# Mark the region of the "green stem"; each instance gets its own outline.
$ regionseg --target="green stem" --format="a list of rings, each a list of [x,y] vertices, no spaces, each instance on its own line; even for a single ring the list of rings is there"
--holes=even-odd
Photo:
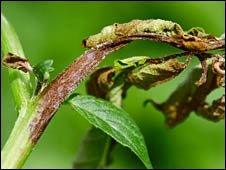
[[[36,113],[35,108],[36,110],[36,105],[34,105],[34,103],[38,103],[33,100],[29,104],[27,108],[28,109],[24,111],[24,116],[21,115],[23,114],[20,114],[10,135],[1,153],[2,158],[1,160],[2,168],[5,169],[21,168],[32,149],[34,145],[32,143],[30,137],[30,133],[29,129],[30,123]]]
[[[9,73],[11,88],[18,114],[19,115],[15,125],[1,153],[1,163],[3,169],[14,168],[20,168],[23,164],[29,153],[32,147],[31,141],[29,140],[28,123],[28,119],[34,114],[31,109],[29,101],[31,96],[31,87],[29,74],[18,70],[9,69]],[[2,54],[5,55],[9,52],[16,54],[21,57],[25,58],[23,50],[19,40],[14,30],[2,14],[1,16],[1,31],[2,39],[1,37],[2,49]]]
[[[27,102],[31,96],[31,87],[30,78],[29,74],[15,69],[10,69],[9,67],[9,75],[12,92],[16,106],[16,107],[18,111],[23,108],[27,106]],[[18,37],[15,31],[3,15],[1,13],[1,36],[2,34],[1,41],[1,50],[3,55],[5,55],[10,52],[19,56],[23,58],[25,58],[25,56],[21,45]]]
[[[105,167],[107,162],[107,157],[108,155],[111,142],[111,137],[109,136],[107,136],[106,143],[104,147],[103,145],[104,149],[104,150],[100,161],[98,167],[97,165],[97,169],[100,169]]]

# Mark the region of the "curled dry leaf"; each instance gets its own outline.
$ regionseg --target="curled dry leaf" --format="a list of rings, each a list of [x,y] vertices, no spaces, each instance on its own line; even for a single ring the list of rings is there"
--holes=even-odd
[[[176,76],[182,71],[186,68],[190,60],[190,54],[189,52],[185,52],[183,53],[170,55],[166,57],[158,58],[153,59],[145,56],[135,57],[134,57],[127,59],[119,60],[115,65],[117,69],[121,69],[121,70],[130,68],[130,72],[128,72],[126,79],[127,82],[138,87],[146,90],[157,85],[165,82],[172,79]],[[187,56],[187,58],[185,62],[180,62],[176,57]]]
[[[201,76],[198,81],[197,81],[194,83],[198,86],[201,86],[203,84],[207,81],[207,75],[208,71],[207,58],[204,58],[205,55],[199,54],[197,54],[197,55],[199,59],[201,64],[202,72]]]
[[[175,58],[170,59],[166,60],[160,59],[151,59],[147,60],[145,64],[132,70],[130,74],[128,74],[127,81],[132,84],[138,87],[146,90],[159,84],[161,84],[172,79],[178,75],[182,71],[187,67],[188,62],[184,63]]]
[[[2,60],[4,66],[11,68],[20,70],[26,73],[32,71],[32,68],[28,60],[24,58],[23,58],[11,53],[8,53],[5,57],[4,55],[3,62]]]
[[[86,87],[88,94],[101,98],[105,99],[106,97],[106,95],[112,86],[114,82],[113,82],[112,78],[115,74],[115,72],[114,68],[110,67],[104,67],[106,68],[101,68],[97,70],[91,75],[89,80],[87,82]]]
[[[218,83],[224,86],[225,72],[225,59],[224,54],[222,55],[218,54],[204,53],[198,53],[194,55],[196,55],[200,61],[202,70],[202,74],[200,78],[195,84],[198,86],[199,86],[205,83],[207,78],[208,69],[208,65],[207,62],[210,57],[212,60],[212,66],[213,72],[214,74],[218,74],[217,79],[218,79]]]
[[[212,67],[213,68],[213,72],[218,75],[218,80],[219,84],[223,87],[225,86],[225,55],[221,55],[217,54],[218,55],[214,55]]]
[[[197,109],[205,103],[205,99],[210,92],[219,87],[218,76],[219,75],[214,74],[211,67],[211,64],[208,64],[208,68],[207,81],[203,84],[199,86],[196,86],[195,83],[198,79],[200,74],[201,74],[202,70],[201,68],[197,68],[193,69],[191,73],[189,74],[187,79],[181,84],[178,87],[171,95],[166,101],[160,104],[155,102],[151,100],[146,101],[151,102],[155,107],[161,111],[162,111],[165,116],[166,120],[166,124],[171,127],[172,127],[184,121],[189,115],[192,111],[197,111]]]
[[[109,67],[103,68],[97,70],[91,75],[90,79],[87,83],[87,89],[88,93],[96,96],[102,98],[106,99],[118,105],[122,105],[122,100],[125,96],[128,89],[133,85],[139,88],[145,89],[146,90],[159,84],[163,83],[172,79],[178,75],[182,71],[186,68],[190,60],[190,53],[185,52],[185,53],[176,54],[161,58],[152,59],[146,56],[141,56],[131,57],[126,59],[120,60],[116,60],[113,67]],[[187,60],[184,62],[180,62],[176,57],[187,56]]]
[[[89,80],[87,82],[86,87],[88,94],[94,95],[94,96],[108,100],[115,104],[117,106],[121,106],[122,104],[122,98],[124,98],[127,90],[128,89],[130,85],[124,81],[125,79],[125,72],[121,73],[117,73],[116,69],[113,67],[104,67],[106,68],[101,68],[97,70],[91,75]]]
[[[222,97],[218,99],[213,101],[212,105],[210,105],[206,103],[203,105],[199,107],[198,108],[196,112],[194,112],[198,115],[211,121],[217,122],[223,119],[224,119],[225,115],[225,95],[222,96]]]

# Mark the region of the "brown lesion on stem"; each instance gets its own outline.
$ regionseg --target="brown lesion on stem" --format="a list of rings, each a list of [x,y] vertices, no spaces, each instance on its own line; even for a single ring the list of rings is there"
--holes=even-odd
[[[41,92],[40,97],[39,104],[37,108],[37,115],[33,119],[30,125],[31,137],[32,143],[36,143],[39,138],[53,116],[55,112],[56,112],[60,105],[68,96],[74,89],[88,74],[92,72],[95,67],[100,63],[105,56],[111,52],[115,51],[126,45],[129,41],[124,41],[121,43],[116,43],[108,44],[100,48],[92,49],[87,51],[75,61],[59,75]]]
[[[198,37],[190,35],[179,35],[167,36],[154,33],[136,33],[132,35],[124,36],[123,36],[116,40],[118,41],[123,41],[128,40],[132,41],[136,40],[143,39],[151,40],[159,42],[163,42],[178,48],[186,51],[190,51],[203,52],[215,49],[225,48],[225,41],[221,39],[219,40],[214,37]],[[83,40],[83,45],[86,47],[90,47],[88,46],[87,45],[87,39]],[[104,42],[106,43],[110,43],[110,41],[108,42]],[[99,44],[100,46],[102,45],[100,44]]]

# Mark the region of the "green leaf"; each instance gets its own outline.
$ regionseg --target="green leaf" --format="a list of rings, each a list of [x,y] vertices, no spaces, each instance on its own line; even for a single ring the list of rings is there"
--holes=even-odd
[[[96,127],[99,128],[106,133],[116,140],[116,141],[124,146],[129,147],[141,160],[147,168],[152,168],[151,162],[150,162],[147,149],[145,143],[143,136],[140,131],[136,124],[130,116],[122,109],[117,107],[111,103],[107,101],[90,96],[77,96],[72,99],[69,102],[73,108],[85,118],[92,124]]]
[[[86,134],[83,139],[80,146],[74,162],[74,168],[99,168],[104,168],[105,164],[106,164],[108,151],[109,151],[110,141],[111,140],[109,136],[98,129],[94,127],[92,127]]]

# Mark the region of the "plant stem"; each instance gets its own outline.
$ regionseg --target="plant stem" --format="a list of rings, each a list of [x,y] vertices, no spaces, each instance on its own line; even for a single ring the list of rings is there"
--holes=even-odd
[[[18,118],[9,138],[6,143],[1,153],[2,158],[1,159],[2,168],[17,168],[21,167],[26,158],[27,157],[32,146],[29,138],[27,125],[29,117],[31,116],[32,112],[28,112],[29,105],[29,101],[31,96],[31,89],[30,78],[29,74],[18,70],[9,69],[9,74],[11,87],[14,98],[15,103],[18,114]],[[2,14],[1,15],[1,31],[2,39],[1,37],[2,46],[2,50],[3,56],[10,52],[18,55],[21,57],[25,58],[23,50],[19,40],[14,30]]]
[[[30,123],[36,113],[35,108],[36,110],[36,106],[32,103],[36,103],[33,99],[29,104],[27,108],[28,109],[24,111],[24,116],[19,115],[19,116],[11,133],[1,153],[2,158],[1,160],[2,168],[5,169],[17,168],[21,168],[29,154],[34,145],[32,143],[30,137],[30,133],[29,129]]]
[[[109,136],[107,136],[106,141],[104,142],[106,142],[104,146],[102,147],[104,147],[104,151],[103,151],[101,159],[98,166],[96,167],[99,169],[105,168],[107,161],[107,157],[109,153],[109,150],[111,142],[111,137]],[[102,133],[104,133],[103,131]]]
[[[28,73],[25,73],[21,71],[13,69],[9,69],[9,75],[12,92],[16,106],[16,107],[18,111],[27,105],[27,102],[31,96],[31,88],[30,77]],[[15,31],[11,26],[4,16],[1,13],[1,36],[2,34],[1,41],[1,48],[3,55],[5,55],[10,52],[19,56],[23,58],[25,58],[25,56],[21,45],[18,37]]]

